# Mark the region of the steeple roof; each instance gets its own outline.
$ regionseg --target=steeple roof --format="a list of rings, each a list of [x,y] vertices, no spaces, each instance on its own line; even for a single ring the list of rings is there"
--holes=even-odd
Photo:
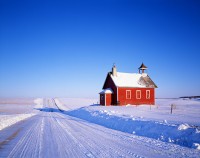
[[[142,63],[140,67],[137,69],[142,69],[140,70],[144,69],[147,69],[147,67]]]

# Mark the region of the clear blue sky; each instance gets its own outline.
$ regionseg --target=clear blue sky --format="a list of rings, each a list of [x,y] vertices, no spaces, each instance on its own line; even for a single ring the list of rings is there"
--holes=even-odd
[[[200,0],[124,0],[68,0],[59,1],[43,0],[42,2],[38,0],[0,0],[0,97],[49,97],[53,96],[64,97],[97,97],[102,88],[107,72],[111,70],[112,64],[116,62],[117,70],[121,72],[138,72],[138,68],[142,62],[149,68],[147,72],[159,87],[156,91],[156,97],[177,97],[187,95],[200,95],[200,5]]]

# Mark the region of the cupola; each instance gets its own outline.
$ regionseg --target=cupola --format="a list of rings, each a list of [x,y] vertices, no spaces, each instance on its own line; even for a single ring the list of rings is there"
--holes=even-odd
[[[147,67],[142,63],[140,67],[137,69],[139,69],[139,73],[141,73],[141,70],[143,74],[146,69],[147,71]]]

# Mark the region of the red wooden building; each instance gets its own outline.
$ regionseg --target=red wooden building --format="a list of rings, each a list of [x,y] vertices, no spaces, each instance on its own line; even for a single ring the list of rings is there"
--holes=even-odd
[[[100,104],[103,105],[107,106],[112,105],[125,105],[130,104],[134,105],[145,104],[149,104],[154,105],[155,103],[155,88],[157,88],[156,84],[150,78],[145,71],[147,68],[142,62],[142,65],[137,69],[139,69],[139,73],[127,73],[117,72],[116,66],[114,65],[111,72],[108,73],[105,81],[103,87],[103,91],[99,93],[100,95]]]

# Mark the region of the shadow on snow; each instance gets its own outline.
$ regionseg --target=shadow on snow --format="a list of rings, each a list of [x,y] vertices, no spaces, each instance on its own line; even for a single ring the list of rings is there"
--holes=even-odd
[[[164,123],[165,122],[158,122],[149,120],[145,120],[137,119],[126,117],[122,117],[99,111],[89,111],[83,107],[82,108],[66,111],[54,108],[50,108],[44,107],[46,108],[40,108],[36,109],[39,110],[43,112],[55,112],[64,114],[72,117],[81,119],[91,123],[97,124],[111,129],[140,136],[151,138],[165,142],[176,144],[187,147],[192,148],[197,148],[193,145],[196,143],[200,144],[200,134],[196,131],[199,131],[199,126],[198,128],[190,127],[188,129],[184,130],[180,130],[178,129],[180,125]],[[96,104],[92,104],[94,105],[89,105],[92,106],[99,106]]]

